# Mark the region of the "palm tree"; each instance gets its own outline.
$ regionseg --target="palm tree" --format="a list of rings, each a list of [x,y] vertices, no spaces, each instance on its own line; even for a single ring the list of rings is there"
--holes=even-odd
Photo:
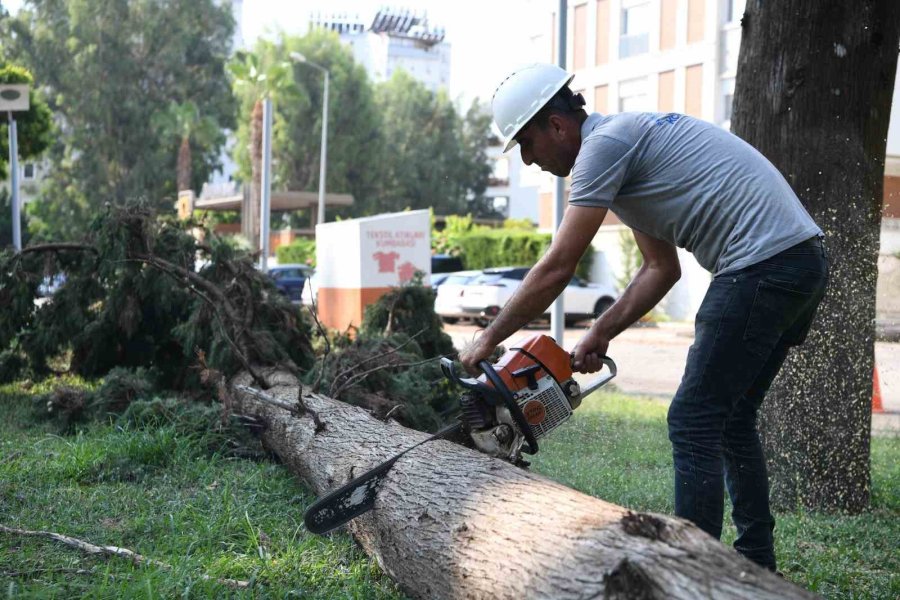
[[[195,103],[191,101],[181,103],[171,102],[163,111],[153,114],[152,123],[155,129],[162,135],[166,137],[177,137],[180,142],[177,159],[176,176],[177,192],[192,189],[191,183],[192,173],[191,141],[200,146],[206,146],[212,143],[220,133],[220,129],[214,118],[208,116],[202,117]]]
[[[236,92],[249,95],[254,101],[250,119],[250,156],[251,170],[250,203],[246,231],[253,249],[257,247],[260,227],[259,219],[261,196],[263,104],[264,97],[288,96],[296,92],[297,88],[294,82],[292,69],[289,62],[279,62],[269,65],[262,65],[258,56],[251,52],[239,52],[227,65]]]

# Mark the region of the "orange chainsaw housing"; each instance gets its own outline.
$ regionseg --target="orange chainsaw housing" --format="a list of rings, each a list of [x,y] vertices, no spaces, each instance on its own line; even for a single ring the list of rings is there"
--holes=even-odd
[[[512,373],[524,368],[537,364],[528,354],[532,355],[544,366],[535,373],[535,379],[540,379],[548,375],[547,370],[559,383],[572,378],[571,356],[550,337],[546,335],[536,334],[522,340],[510,348],[495,364],[494,368],[511,392],[516,392],[528,386],[528,377],[513,377]]]

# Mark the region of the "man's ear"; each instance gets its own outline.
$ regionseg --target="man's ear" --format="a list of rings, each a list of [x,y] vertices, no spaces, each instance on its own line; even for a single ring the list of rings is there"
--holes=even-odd
[[[562,114],[553,113],[548,118],[548,128],[560,138],[565,137],[567,131],[569,127],[569,124]]]

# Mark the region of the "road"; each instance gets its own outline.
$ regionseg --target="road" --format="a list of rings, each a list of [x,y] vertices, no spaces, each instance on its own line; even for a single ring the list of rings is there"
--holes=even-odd
[[[622,392],[649,395],[668,402],[674,394],[680,382],[689,347],[693,341],[693,325],[684,323],[662,323],[652,327],[634,327],[625,331],[610,344],[609,353],[618,365],[619,372],[614,382]],[[876,342],[875,352],[885,413],[873,415],[873,432],[900,434],[900,343]],[[461,348],[476,335],[478,328],[471,324],[445,325],[445,329],[451,336],[456,348]],[[582,334],[585,328],[566,328],[564,336],[564,348],[571,350]],[[547,327],[532,327],[508,340],[511,344],[525,335],[540,333],[550,334]],[[591,380],[592,375],[578,375],[579,381]]]

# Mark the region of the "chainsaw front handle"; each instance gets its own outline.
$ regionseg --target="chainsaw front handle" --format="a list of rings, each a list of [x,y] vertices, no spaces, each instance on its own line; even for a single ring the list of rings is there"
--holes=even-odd
[[[603,355],[601,358],[602,363],[608,368],[609,372],[596,378],[584,386],[581,390],[580,398],[584,398],[604,385],[614,378],[617,374],[617,367],[614,361],[608,356]]]

